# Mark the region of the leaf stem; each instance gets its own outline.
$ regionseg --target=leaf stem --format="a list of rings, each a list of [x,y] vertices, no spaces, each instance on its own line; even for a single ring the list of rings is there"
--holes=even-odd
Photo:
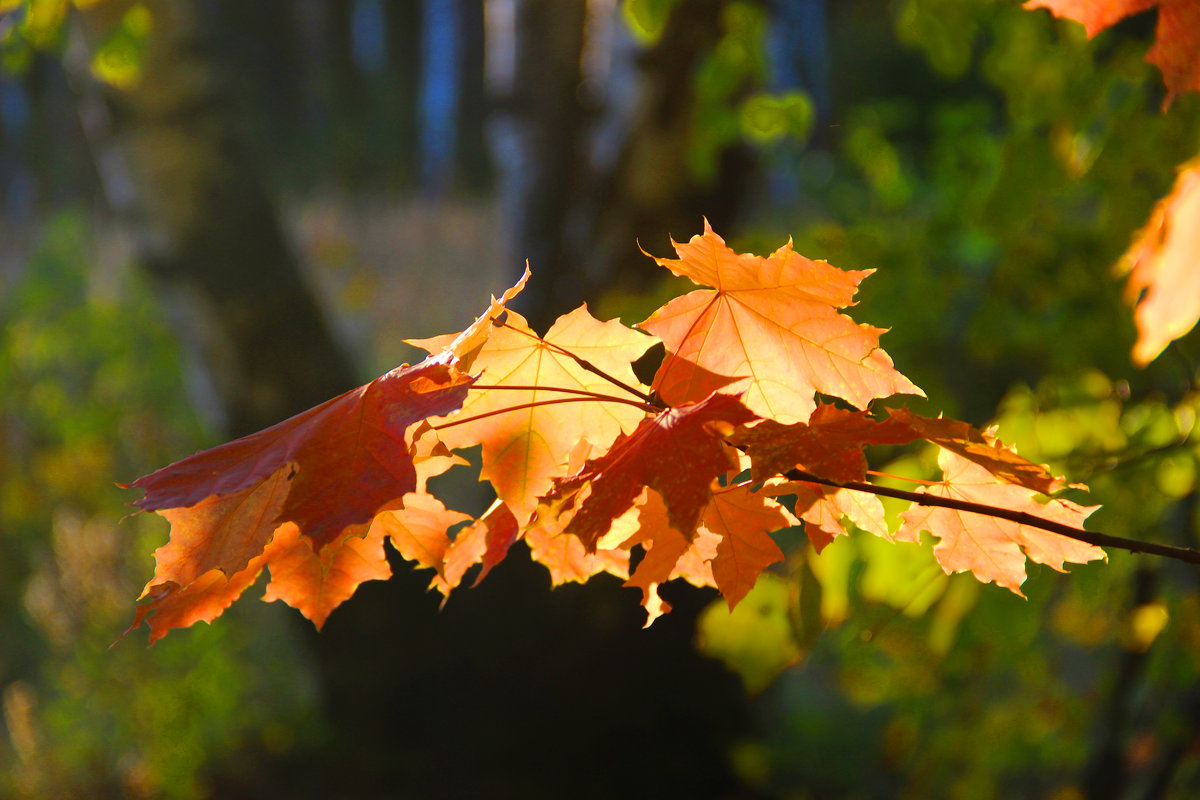
[[[542,385],[492,384],[477,384],[471,384],[470,389],[500,390],[539,391],[577,395],[583,398],[590,398],[599,401],[614,402],[627,404],[633,403],[639,406],[644,405],[626,398],[585,390]],[[653,413],[657,413],[661,410],[655,406]]]
[[[880,471],[867,469],[867,474],[879,477],[881,477],[913,483],[927,485],[938,485],[938,481],[927,480],[908,477]]]
[[[535,401],[512,406],[458,419],[453,419],[445,423],[429,426],[434,430],[440,430],[510,412],[529,408],[566,403],[589,402],[596,402],[596,398],[588,396]],[[650,413],[659,413],[660,409],[649,404],[623,398],[601,396],[608,402],[617,402],[633,406]]]
[[[1200,565],[1200,550],[1141,541],[1075,528],[1030,514],[973,502],[941,497],[934,495],[884,487],[859,481],[836,482],[794,468],[785,474],[788,479],[863,492],[910,501],[919,505],[936,506],[988,516],[1034,527],[1097,546],[1124,549],[1134,553],[1150,554]]]
[[[535,334],[509,325],[505,322],[493,323],[500,327],[503,327],[534,339],[555,352],[572,359],[583,369],[594,374],[603,379],[639,398],[649,405],[653,406],[657,412],[666,409],[658,402],[652,396],[629,385],[614,376],[608,374],[587,360],[566,349]]]

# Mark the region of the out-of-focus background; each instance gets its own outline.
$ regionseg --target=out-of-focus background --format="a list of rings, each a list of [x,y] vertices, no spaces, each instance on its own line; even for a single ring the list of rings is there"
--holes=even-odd
[[[400,340],[459,330],[529,262],[534,276],[518,307],[542,327],[586,299],[597,315],[637,322],[678,289],[638,248],[663,256],[708,220],[739,250],[768,252],[793,236],[798,251],[845,268],[878,268],[864,284],[855,319],[890,328],[883,346],[932,400],[918,409],[1000,426],[1001,438],[1092,489],[1097,530],[1195,547],[1200,543],[1196,487],[1196,340],[1184,339],[1144,371],[1129,365],[1133,328],[1113,267],[1181,164],[1200,148],[1200,100],[1185,95],[1162,115],[1162,79],[1145,61],[1156,13],[1137,15],[1089,42],[1081,27],[1004,0],[116,0],[0,0],[0,796],[18,798],[718,797],[723,798],[1180,798],[1200,796],[1200,577],[1194,568],[1119,552],[1064,576],[1032,564],[1024,598],[939,570],[926,548],[847,536],[816,558],[793,531],[794,555],[730,616],[711,594],[682,585],[663,589],[676,610],[644,632],[636,592],[605,578],[557,589],[518,549],[476,589],[460,589],[440,612],[423,576],[398,563],[393,581],[364,585],[318,634],[292,610],[246,597],[215,623],[175,632],[150,649],[139,631],[120,641],[167,527],[158,516],[126,516],[133,494],[114,486],[218,441],[274,423],[418,355]],[[910,478],[934,475],[930,454],[898,452],[875,466]],[[479,502],[465,486],[456,507]]]

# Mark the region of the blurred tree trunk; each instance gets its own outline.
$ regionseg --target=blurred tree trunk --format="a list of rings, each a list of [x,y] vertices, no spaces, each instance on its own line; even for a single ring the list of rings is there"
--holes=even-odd
[[[499,114],[493,124],[499,128],[497,162],[505,165],[500,200],[507,214],[508,256],[516,273],[527,259],[539,280],[530,282],[517,304],[538,328],[544,325],[556,305],[553,295],[574,275],[564,237],[576,192],[579,167],[579,138],[584,113],[578,98],[587,6],[586,0],[514,0],[510,30],[512,63],[502,66],[508,74],[493,82]]]
[[[628,34],[621,19],[595,20],[586,27],[608,30],[609,43],[584,40],[587,4],[581,0],[515,0],[512,46],[515,68],[493,65],[492,87],[498,108],[493,137],[496,163],[501,165],[501,202],[511,219],[507,257],[515,270],[528,259],[536,277],[519,300],[537,327],[606,289],[644,290],[660,271],[638,251],[638,243],[655,248],[670,232],[681,238],[699,230],[702,215],[720,229],[735,216],[749,172],[749,159],[736,147],[723,153],[716,181],[704,186],[686,164],[693,119],[695,69],[722,36],[722,13],[729,0],[684,0],[677,5],[657,43],[637,57],[632,75],[611,64],[606,74],[585,77],[581,70],[586,48],[610,48]],[[609,52],[611,62],[619,62],[627,52]]]
[[[718,231],[726,231],[737,215],[753,171],[753,160],[741,146],[731,146],[720,154],[714,181],[702,182],[687,163],[696,99],[693,82],[696,69],[723,35],[722,17],[729,0],[684,0],[674,9],[659,40],[638,59],[637,100],[615,164],[594,173],[592,191],[596,217],[584,240],[575,242],[570,250],[583,254],[582,299],[612,288],[640,294],[665,273],[642,253],[637,244],[658,255],[669,254],[668,234],[682,241],[701,230],[701,218],[707,218]]]
[[[327,59],[327,77],[326,102],[335,180],[347,185],[353,185],[370,174],[372,161],[362,151],[368,93],[362,76],[355,61],[353,31],[354,0],[323,0],[321,7],[324,12],[322,31],[324,35],[323,50]]]
[[[269,425],[354,386],[355,380],[345,353],[339,347],[306,285],[237,123],[226,75],[221,72],[221,51],[211,5],[183,0],[151,0],[143,3],[153,15],[153,35],[149,37],[140,82],[133,90],[109,93],[113,135],[125,155],[135,190],[133,198],[110,190],[122,212],[142,223],[141,257],[166,294],[185,302],[194,341],[198,339],[231,435],[242,435]],[[82,15],[85,31],[94,42],[123,11],[122,3],[98,4]]]
[[[305,96],[312,90],[306,84],[303,63],[310,54],[302,52],[298,18],[299,9],[296,0],[220,0],[219,12],[224,23],[221,34],[222,48],[236,64],[238,76],[234,101],[256,111],[252,119],[255,144],[270,143],[271,167],[279,167],[299,144],[297,134],[302,128],[305,116]],[[280,153],[280,143],[287,145]]]
[[[668,796],[733,796],[737,786],[725,755],[745,724],[745,702],[736,677],[691,649],[694,619],[710,597],[689,587],[669,587],[665,593],[676,612],[644,632],[635,594],[611,580],[550,592],[544,568],[516,555],[477,589],[461,591],[439,616],[427,574],[395,562],[396,578],[364,585],[317,636],[306,622],[328,716],[320,746],[303,746],[273,763],[264,757],[258,766],[302,796],[612,797],[625,793]],[[274,211],[234,126],[209,25],[199,0],[150,0],[155,29],[139,89],[115,99],[119,134],[136,174],[152,235],[146,238],[147,260],[166,291],[195,296],[212,335],[208,353],[233,434],[245,433],[333,395],[352,383],[344,360],[301,280]],[[520,72],[528,81],[514,104],[527,106],[537,123],[527,131],[545,164],[533,174],[535,190],[524,209],[527,240],[561,246],[577,157],[573,136],[581,112],[575,97],[585,3],[581,0],[532,0],[525,13],[538,12]],[[558,75],[559,61],[537,62],[542,47],[552,48],[571,65]]]
[[[383,5],[387,59],[388,100],[386,105],[393,135],[393,142],[389,157],[395,159],[397,184],[406,189],[413,189],[418,185],[420,177],[417,160],[420,119],[418,109],[421,75],[421,56],[422,10],[420,0],[387,0]]]
[[[491,187],[492,170],[486,137],[485,121],[488,113],[485,79],[485,19],[484,0],[456,0],[460,54],[457,114],[458,137],[456,141],[457,187],[471,193],[481,192]]]

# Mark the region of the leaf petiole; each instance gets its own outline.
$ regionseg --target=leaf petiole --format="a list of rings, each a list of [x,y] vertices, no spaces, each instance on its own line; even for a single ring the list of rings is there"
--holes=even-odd
[[[498,327],[504,327],[533,339],[555,352],[572,359],[583,369],[594,374],[603,379],[639,398],[647,404],[654,406],[656,411],[664,410],[663,406],[657,403],[652,396],[629,385],[617,378],[605,372],[587,360],[568,350],[535,334],[509,325],[505,322],[493,323]]]
[[[660,413],[661,409],[648,404],[628,399],[599,395],[541,400],[517,405],[459,419],[454,419],[442,424],[429,426],[434,430],[441,430],[463,424],[523,409],[566,403],[589,402],[598,402],[597,397],[604,398],[604,402],[615,402],[630,405],[651,413]]]

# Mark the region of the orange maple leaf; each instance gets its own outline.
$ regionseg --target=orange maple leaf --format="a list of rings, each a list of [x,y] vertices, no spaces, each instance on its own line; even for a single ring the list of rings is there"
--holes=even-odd
[[[532,559],[545,566],[550,574],[552,587],[570,582],[583,583],[602,571],[623,579],[629,578],[629,551],[622,549],[599,546],[592,552],[588,552],[579,537],[563,532],[570,517],[569,513],[561,517],[553,514],[542,516],[541,506],[539,510],[539,515],[523,533],[523,541],[528,545]]]
[[[481,480],[490,480],[497,494],[521,523],[527,522],[554,477],[565,476],[568,453],[582,438],[603,449],[622,433],[631,431],[647,416],[644,408],[587,395],[614,395],[641,402],[595,372],[584,369],[567,351],[632,387],[643,389],[629,365],[655,343],[653,338],[622,325],[616,320],[598,322],[583,306],[557,320],[543,339],[539,339],[520,315],[510,311],[503,327],[493,327],[486,342],[478,348],[474,365],[479,383],[487,388],[470,393],[455,418],[481,417],[458,425],[453,418],[439,426],[439,438],[453,449],[482,444]],[[445,344],[444,336],[421,344],[435,349]],[[496,390],[494,386],[514,388]]]
[[[933,552],[946,573],[971,571],[980,582],[994,582],[1020,595],[1020,587],[1026,577],[1024,566],[1026,556],[1062,572],[1065,562],[1081,563],[1107,557],[1099,547],[1024,524],[985,515],[939,507],[915,505],[901,515],[903,523],[895,538],[917,543],[921,529],[929,531],[939,540]],[[1017,511],[1078,528],[1096,507],[1083,506],[1056,497],[1043,504],[1034,499],[1037,493],[1024,487],[1003,482],[985,468],[943,448],[938,460],[944,476],[942,482],[922,490],[931,494]]]
[[[640,544],[647,552],[624,585],[640,589],[642,593],[642,604],[647,612],[646,627],[671,610],[670,604],[662,600],[657,589],[662,583],[679,578],[699,587],[717,587],[711,566],[720,538],[700,525],[690,539],[671,527],[668,509],[661,495],[652,489],[645,488],[634,509],[617,520],[603,541],[620,541],[620,547],[626,550]]]
[[[872,270],[843,271],[823,261],[812,261],[794,252],[790,242],[768,257],[734,253],[705,221],[705,231],[685,244],[674,243],[679,260],[654,258],[659,265],[716,291],[698,290],[670,301],[639,326],[659,336],[669,352],[654,378],[653,389],[670,405],[697,402],[719,387],[718,380],[738,379],[724,390],[744,392],[746,406],[757,414],[784,422],[807,421],[816,407],[815,393],[837,396],[862,409],[873,399],[901,393],[924,394],[895,369],[889,356],[877,345],[882,329],[858,324],[837,310],[850,306],[858,285]]]
[[[1125,293],[1126,302],[1135,307],[1134,318],[1139,333],[1131,355],[1135,364],[1145,366],[1159,355],[1170,342],[1188,333],[1200,318],[1200,270],[1196,267],[1200,256],[1200,157],[1182,165],[1172,191],[1156,204],[1147,223],[1134,237],[1133,242],[1117,266],[1118,272],[1129,272]]]
[[[1148,53],[1146,60],[1160,68],[1167,91],[1163,105],[1164,111],[1177,95],[1186,91],[1200,91],[1200,4],[1192,0],[1030,0],[1024,4],[1026,8],[1047,8],[1056,16],[1073,19],[1083,24],[1089,38],[1127,16],[1145,11],[1157,5],[1158,15],[1155,44]]]
[[[318,551],[314,551],[311,541],[301,534],[296,524],[286,524],[278,528],[263,557],[272,575],[262,599],[267,602],[281,600],[299,611],[320,630],[334,609],[353,595],[359,585],[370,580],[387,580],[392,574],[384,552],[384,532],[373,525],[365,536],[359,531],[349,529],[336,541]]]
[[[636,512],[622,517],[605,538],[623,537],[622,548],[641,545],[648,551],[624,585],[641,589],[648,615],[647,626],[671,608],[658,596],[657,587],[670,580],[682,579],[698,587],[714,586],[721,592],[732,610],[748,593],[766,567],[783,559],[783,554],[768,533],[799,523],[783,506],[743,485],[725,487],[713,485],[711,499],[694,534],[688,538],[672,526],[668,507],[659,493],[647,488],[636,502]]]
[[[452,590],[458,586],[466,572],[475,564],[483,564],[472,585],[478,585],[493,567],[505,558],[510,547],[521,535],[521,529],[512,513],[498,498],[481,517],[471,525],[459,531],[443,554],[441,568],[430,584],[447,598]]]
[[[493,328],[493,322],[506,313],[506,304],[521,292],[530,277],[530,272],[527,266],[522,275],[516,284],[504,292],[500,298],[492,297],[489,308],[460,333],[423,339],[405,339],[406,343],[423,348],[432,353],[448,355],[462,371],[470,370],[476,357],[491,335]]]
[[[184,586],[171,580],[148,586],[140,599],[149,600],[137,606],[134,621],[122,635],[127,635],[145,622],[150,629],[149,644],[153,643],[175,628],[187,627],[199,621],[210,622],[220,615],[248,588],[255,582],[265,563],[265,558],[261,554],[250,561],[245,568],[230,577],[219,569],[210,569]]]
[[[471,519],[470,515],[448,509],[436,498],[428,494],[410,493],[403,496],[403,508],[385,510],[376,516],[371,524],[370,533],[388,537],[398,552],[407,560],[414,561],[418,566],[442,570],[446,554],[452,542],[447,532],[450,527]]]
[[[768,533],[800,523],[781,505],[760,493],[751,491],[748,487],[738,485],[716,490],[705,513],[702,529],[721,537],[711,561],[712,575],[731,611],[754,586],[759,576],[769,565],[783,560],[783,553]]]
[[[800,481],[790,481],[764,487],[763,492],[774,496],[789,495],[796,496],[795,513],[804,523],[804,530],[814,549],[818,554],[838,536],[848,534],[841,520],[846,517],[859,528],[885,539],[891,539],[888,529],[882,504],[877,496],[870,493],[848,489],[842,489]]]
[[[320,630],[333,609],[352,596],[359,585],[370,580],[387,580],[392,574],[382,546],[387,538],[404,558],[441,570],[449,541],[446,529],[471,517],[447,509],[433,496],[410,493],[404,497],[404,508],[381,511],[369,525],[348,526],[338,538],[317,551],[294,523],[279,524],[268,544],[238,572],[229,577],[217,567],[190,578],[200,559],[179,563],[173,553],[188,542],[192,527],[175,524],[171,544],[157,552],[158,572],[142,595],[150,601],[139,606],[135,620],[126,634],[148,621],[151,644],[172,629],[215,619],[251,585],[266,566],[272,575],[262,599],[266,601],[282,600],[298,610]],[[210,506],[220,507],[222,498],[212,497],[196,508],[209,508],[200,518],[211,519],[215,516]],[[170,521],[195,509],[172,509],[163,513]],[[162,580],[158,574],[168,572],[186,581]],[[219,521],[211,529],[222,530]]]
[[[639,588],[643,596],[642,603],[647,612],[646,628],[650,626],[656,619],[671,610],[671,605],[661,600],[657,591],[659,586],[671,578],[682,556],[688,551],[690,543],[687,537],[668,526],[656,532],[653,539],[641,542],[646,551],[644,556],[633,573],[626,582],[625,586]]]

